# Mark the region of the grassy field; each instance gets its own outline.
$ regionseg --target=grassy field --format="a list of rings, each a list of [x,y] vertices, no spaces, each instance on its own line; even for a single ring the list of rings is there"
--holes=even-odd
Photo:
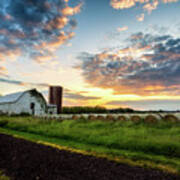
[[[61,122],[43,120],[30,117],[2,117],[0,119],[0,132],[15,134],[30,140],[46,142],[81,150],[98,154],[104,155],[113,159],[130,164],[157,168],[180,174],[180,123],[170,123],[162,121],[156,124],[135,123],[130,121],[128,122],[105,122],[101,121],[75,120],[65,120]]]

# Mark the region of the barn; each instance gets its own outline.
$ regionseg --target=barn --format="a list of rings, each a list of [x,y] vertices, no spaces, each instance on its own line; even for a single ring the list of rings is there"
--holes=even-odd
[[[25,113],[34,115],[38,115],[45,114],[47,111],[47,106],[46,101],[41,93],[39,93],[36,89],[33,89],[22,92],[19,92],[0,97],[0,113],[5,114],[21,114]]]
[[[10,114],[8,115],[17,114],[25,114],[36,115],[53,114],[57,114],[61,113],[62,107],[62,94],[63,88],[60,86],[50,86],[49,89],[49,105],[46,101],[43,95],[35,89],[27,90],[28,91],[19,92],[0,97],[0,114]]]

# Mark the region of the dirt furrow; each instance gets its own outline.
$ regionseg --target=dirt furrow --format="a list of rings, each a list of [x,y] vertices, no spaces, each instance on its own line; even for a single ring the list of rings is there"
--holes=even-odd
[[[86,156],[79,154],[69,152],[65,151],[61,151],[53,148],[38,144],[24,140],[15,138],[8,135],[0,134],[0,169],[4,169],[6,172],[6,174],[16,180],[180,180],[180,177],[174,176],[176,175],[167,174],[157,170],[153,170],[137,167],[133,167],[123,164],[121,164],[103,159],[90,156]]]

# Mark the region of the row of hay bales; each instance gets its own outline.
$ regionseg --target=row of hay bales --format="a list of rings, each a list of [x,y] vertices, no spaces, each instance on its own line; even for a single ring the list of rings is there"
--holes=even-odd
[[[150,123],[157,123],[161,121],[163,121],[175,123],[180,122],[178,115],[174,114],[88,114],[79,114],[75,115],[66,115],[50,116],[46,116],[43,118],[48,119],[64,120],[71,119],[75,120],[82,119],[93,120],[112,121],[116,122],[117,121],[121,121],[123,122],[131,120],[132,121],[135,123],[143,122]]]

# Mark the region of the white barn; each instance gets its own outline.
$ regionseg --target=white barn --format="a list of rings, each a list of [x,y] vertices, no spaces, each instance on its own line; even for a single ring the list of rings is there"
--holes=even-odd
[[[33,90],[29,90],[22,92],[15,93],[0,97],[0,114],[10,114],[8,115],[17,114],[21,114],[26,113],[24,114],[39,115],[43,115],[47,113],[49,113],[53,114],[57,111],[57,107],[55,105],[51,106],[47,105],[46,101],[42,94],[35,89],[31,89]]]

